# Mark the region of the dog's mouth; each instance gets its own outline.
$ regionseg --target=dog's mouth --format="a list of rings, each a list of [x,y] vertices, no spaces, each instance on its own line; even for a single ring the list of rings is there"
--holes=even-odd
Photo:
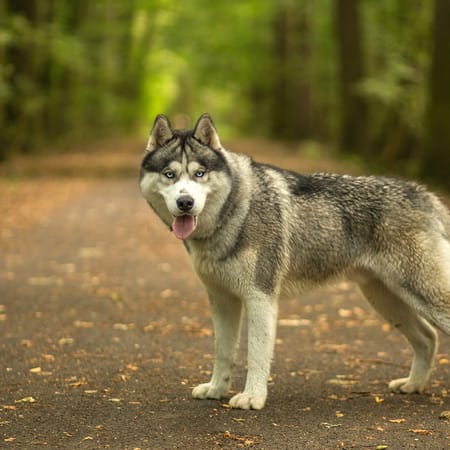
[[[183,240],[187,239],[195,230],[197,225],[197,217],[190,215],[183,215],[179,216],[175,216],[173,220],[172,226],[172,230],[177,238]]]

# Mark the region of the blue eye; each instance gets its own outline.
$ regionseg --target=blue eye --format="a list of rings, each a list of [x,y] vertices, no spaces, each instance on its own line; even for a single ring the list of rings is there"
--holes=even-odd
[[[173,179],[175,177],[175,173],[173,171],[167,170],[169,171],[164,172],[164,176],[169,179]]]
[[[200,178],[204,176],[206,172],[205,170],[201,169],[200,169],[196,171],[194,175],[196,176],[194,177]]]

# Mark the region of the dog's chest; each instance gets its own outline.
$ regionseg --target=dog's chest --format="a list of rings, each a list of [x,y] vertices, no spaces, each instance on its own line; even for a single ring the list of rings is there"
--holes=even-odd
[[[217,280],[218,281],[223,278],[225,272],[224,268],[224,264],[220,264],[220,263],[215,252],[211,250],[202,250],[190,249],[189,254],[190,259],[193,267],[196,273],[203,279]]]
[[[238,296],[246,283],[242,280],[250,280],[251,276],[247,273],[244,274],[241,265],[229,259],[218,258],[214,250],[206,250],[199,251],[191,250],[189,254],[193,268],[203,283],[207,288],[218,289],[222,291],[226,291]]]

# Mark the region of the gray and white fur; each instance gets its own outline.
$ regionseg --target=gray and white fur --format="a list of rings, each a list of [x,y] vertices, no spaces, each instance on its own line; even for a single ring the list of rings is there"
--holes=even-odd
[[[380,314],[406,337],[415,352],[408,377],[390,381],[392,391],[407,393],[423,391],[429,378],[437,348],[436,327],[450,335],[450,214],[438,198],[417,183],[375,176],[361,177],[326,174],[304,175],[253,161],[250,157],[223,149],[211,118],[204,113],[192,131],[173,130],[168,119],[161,115],[156,118],[141,167],[140,187],[146,200],[161,219],[184,243],[196,272],[206,288],[210,300],[215,336],[215,363],[210,381],[193,388],[192,397],[218,399],[227,395],[238,344],[244,307],[248,318],[248,371],[244,390],[230,398],[232,408],[262,409],[267,399],[267,386],[276,333],[278,299],[314,287],[343,276],[357,283],[365,297]]]

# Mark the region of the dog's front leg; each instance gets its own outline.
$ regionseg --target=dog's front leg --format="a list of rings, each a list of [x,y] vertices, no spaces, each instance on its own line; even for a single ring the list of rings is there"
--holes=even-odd
[[[191,393],[194,398],[204,399],[208,398],[213,399],[219,399],[225,396],[230,387],[231,381],[231,372],[236,356],[241,327],[242,305],[241,301],[231,296],[221,293],[209,292],[215,336],[215,359],[213,373],[210,382],[201,384],[195,387]]]
[[[272,298],[264,295],[252,298],[246,303],[248,320],[248,368],[246,384],[243,392],[238,394],[231,398],[230,404],[233,408],[248,409],[262,409],[265,404],[267,396],[267,386],[274,346],[276,330],[277,312],[277,302]]]

